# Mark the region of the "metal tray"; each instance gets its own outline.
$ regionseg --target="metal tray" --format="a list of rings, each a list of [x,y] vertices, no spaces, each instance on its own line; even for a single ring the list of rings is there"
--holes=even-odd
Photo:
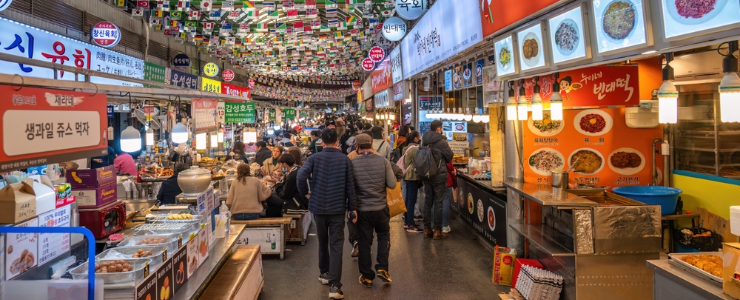
[[[143,231],[151,233],[167,235],[168,234],[180,234],[191,231],[195,229],[200,227],[200,223],[148,223],[133,227],[134,232],[136,232],[135,235],[139,235],[138,231],[139,232]]]
[[[167,218],[170,214],[165,213],[165,214],[150,214],[146,216],[147,223],[202,223],[202,216],[195,214],[190,214],[194,217],[192,219],[172,220]],[[177,214],[176,212],[172,214]]]
[[[151,264],[151,259],[120,259],[134,266],[133,271],[116,273],[95,273],[95,279],[103,279],[105,284],[131,284],[135,285],[144,279],[144,269],[148,261],[150,264],[150,270],[153,270]],[[71,270],[70,273],[74,279],[88,279],[88,262],[86,262]],[[96,263],[109,260],[115,260],[113,259],[95,259]]]
[[[125,247],[117,247],[108,249],[102,252],[95,257],[101,259],[111,260],[120,259],[143,260],[150,260],[150,267],[155,268],[162,264],[163,258],[164,247],[152,246],[129,246]],[[140,249],[147,250],[153,252],[154,256],[145,257],[141,258],[135,258],[131,257]],[[168,246],[168,255],[171,255],[176,250],[171,250]]]
[[[125,239],[118,244],[118,247],[147,247],[152,246],[161,248],[166,246],[168,250],[173,250],[173,251],[177,249],[177,242],[178,234],[169,234],[167,235],[138,235],[125,238]],[[166,240],[162,243],[156,244],[141,244],[141,241],[150,238],[163,238]],[[183,235],[183,239],[186,240],[188,238]],[[184,240],[182,244],[186,243]]]
[[[723,259],[723,252],[696,252],[694,253],[676,253],[668,254],[669,258],[670,258],[669,263],[686,271],[700,278],[706,279],[716,285],[721,287],[723,283],[723,279],[715,276],[705,271],[683,261],[679,259],[684,256],[693,255],[715,255]]]

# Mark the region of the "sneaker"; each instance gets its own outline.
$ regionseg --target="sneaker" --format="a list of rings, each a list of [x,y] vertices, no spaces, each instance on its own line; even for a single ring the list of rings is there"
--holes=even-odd
[[[407,232],[411,232],[416,233],[423,232],[423,230],[417,226],[415,225],[410,225],[406,230]]]
[[[424,228],[424,237],[427,238],[432,238],[434,234],[432,230],[427,228]]]
[[[377,270],[377,272],[376,276],[382,280],[383,282],[390,283],[392,282],[392,280],[389,274],[386,270],[384,270],[380,269],[382,270]]]
[[[343,293],[340,287],[332,286],[330,287],[329,298],[332,299],[343,299],[344,297]]]
[[[415,215],[414,218],[414,220],[422,220],[423,218],[423,216],[421,215]]]
[[[351,254],[351,257],[358,257],[359,251],[358,242],[354,242],[353,245],[353,250]]]
[[[441,229],[434,229],[433,235],[433,239],[435,240],[444,239],[447,237],[447,234],[441,231]]]
[[[451,232],[450,226],[443,226],[442,231],[443,233],[447,233]]]
[[[320,282],[324,285],[328,285],[329,283],[329,274],[327,271],[326,273],[320,274],[319,279]]]
[[[404,224],[403,227],[404,229],[408,229],[411,225],[408,225]]]
[[[368,288],[372,288],[372,282],[374,282],[370,279],[365,278],[363,275],[360,275],[359,277],[359,281],[364,287]]]

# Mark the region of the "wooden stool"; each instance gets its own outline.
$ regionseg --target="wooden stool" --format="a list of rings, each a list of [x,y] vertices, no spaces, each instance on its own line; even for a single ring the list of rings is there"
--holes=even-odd
[[[287,236],[286,240],[289,242],[300,242],[302,246],[305,246],[308,233],[312,220],[312,215],[308,212],[302,214],[284,214],[283,217],[289,217],[292,219],[289,225],[286,225],[286,230]]]
[[[262,290],[264,284],[264,280],[262,266],[262,259],[260,253],[260,248],[257,244],[247,246],[238,246],[232,255],[216,274],[211,282],[200,297],[200,299],[219,300],[252,299],[257,299]]]

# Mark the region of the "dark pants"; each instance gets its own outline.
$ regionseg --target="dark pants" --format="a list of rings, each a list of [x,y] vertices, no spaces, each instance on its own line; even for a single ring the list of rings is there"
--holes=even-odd
[[[266,217],[272,218],[275,217],[282,217],[282,215],[284,204],[284,200],[279,197],[278,196],[273,194],[266,200],[267,206],[266,213]]]
[[[237,220],[254,220],[259,218],[259,213],[239,213],[237,214],[233,214],[232,219]]]
[[[321,274],[329,272],[329,283],[334,286],[341,287],[342,262],[344,238],[345,214],[327,215],[314,214],[314,218],[317,228],[317,235],[319,243],[319,266]]]
[[[348,240],[351,246],[352,245],[358,241],[358,229],[357,224],[353,223],[352,220],[348,219],[347,222],[347,226],[349,235]]]
[[[416,204],[418,195],[418,191],[421,185],[421,181],[404,181],[406,185],[404,190],[405,192],[404,199],[407,210],[405,214],[405,225],[415,225],[414,218],[414,208]]]
[[[390,229],[389,225],[390,217],[389,210],[387,207],[379,211],[358,211],[358,222],[357,220],[359,252],[358,261],[359,270],[365,279],[375,279],[375,273],[372,269],[372,262],[371,251],[373,239],[373,230],[377,235],[378,247],[375,270],[388,270],[388,265],[390,245]]]
[[[434,183],[427,182],[424,185],[426,197],[425,200],[423,214],[424,229],[441,229],[442,217],[442,206],[446,188],[446,182]],[[431,211],[434,207],[434,212]]]

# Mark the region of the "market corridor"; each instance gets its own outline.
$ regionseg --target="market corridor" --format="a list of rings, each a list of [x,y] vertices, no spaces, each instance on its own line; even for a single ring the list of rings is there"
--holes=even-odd
[[[345,299],[493,299],[500,291],[507,291],[508,287],[498,286],[491,283],[492,254],[481,245],[474,233],[467,230],[464,225],[451,216],[452,231],[445,240],[424,239],[421,233],[408,233],[403,230],[403,222],[400,216],[391,219],[391,234],[390,273],[394,283],[387,284],[375,279],[372,289],[363,287],[358,281],[359,273],[357,266],[357,259],[350,256],[351,248],[349,243],[345,242],[342,280]],[[319,274],[317,239],[315,235],[310,235],[305,246],[289,243],[284,262],[273,256],[263,256],[263,263],[265,283],[260,300],[295,299],[328,299],[329,286],[321,285],[317,279]],[[315,233],[315,226],[311,227],[310,233]],[[374,242],[373,253],[377,250]]]

